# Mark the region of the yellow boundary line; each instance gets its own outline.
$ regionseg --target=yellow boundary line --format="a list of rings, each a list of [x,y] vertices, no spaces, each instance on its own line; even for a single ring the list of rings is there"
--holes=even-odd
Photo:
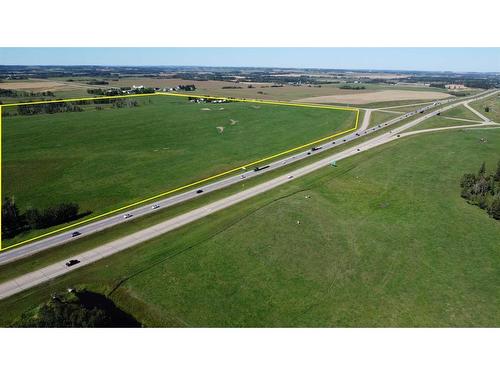
[[[225,100],[235,102],[245,102],[263,104],[277,105],[321,109],[340,110],[356,112],[355,123],[354,127],[314,141],[287,150],[232,169],[185,185],[127,205],[98,215],[37,236],[0,249],[1,252],[66,230],[122,211],[185,189],[229,174],[290,153],[356,130],[358,127],[360,109],[351,107],[340,107],[321,105],[293,103],[274,101],[269,101],[254,99],[245,99],[196,95],[169,93],[151,93],[149,94],[137,94],[113,96],[68,99],[2,104],[0,106],[0,198],[3,199],[1,193],[2,174],[1,161],[2,111],[3,107],[10,107],[42,104],[67,102],[90,101],[121,98],[140,97],[164,95],[164,96],[185,97],[199,98],[217,100]],[[1,232],[0,234],[0,247],[1,245]]]

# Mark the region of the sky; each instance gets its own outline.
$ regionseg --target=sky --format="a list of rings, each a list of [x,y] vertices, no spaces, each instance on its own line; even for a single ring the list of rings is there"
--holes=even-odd
[[[190,48],[40,48],[0,48],[0,65],[84,65],[155,66],[177,65],[186,66],[258,67],[357,69],[370,69],[472,72],[500,72],[500,48]]]

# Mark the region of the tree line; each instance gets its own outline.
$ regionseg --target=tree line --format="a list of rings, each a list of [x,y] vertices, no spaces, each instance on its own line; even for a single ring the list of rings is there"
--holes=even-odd
[[[94,104],[98,106],[104,104],[112,104],[112,108],[117,108],[138,107],[140,103],[136,100],[134,100],[119,98],[106,98],[96,101],[92,100],[78,101],[78,104],[74,104],[67,102],[63,102],[45,103],[33,105],[27,105],[17,106],[17,115],[24,115],[52,114],[66,112],[81,112],[84,110],[82,106]],[[96,107],[96,109],[102,109],[102,107]],[[7,112],[5,115],[9,115]]]
[[[11,238],[20,233],[33,229],[41,229],[46,228],[74,220],[81,216],[79,213],[79,205],[75,203],[63,203],[40,210],[35,208],[28,208],[23,214],[19,209],[13,199],[5,196],[2,206],[2,235],[6,238]]]
[[[359,90],[367,89],[366,88],[365,86],[351,85],[347,84],[345,85],[340,86],[340,89]]]
[[[21,105],[16,107],[19,115],[28,115],[47,114],[51,114],[63,112],[82,112],[83,110],[79,105],[73,104],[66,102],[56,102],[54,103],[47,103],[32,105]]]
[[[0,96],[7,97],[41,97],[39,96],[48,97],[53,97],[55,96],[53,92],[49,91],[39,92],[35,92],[19,91],[7,89],[0,89]]]
[[[500,220],[500,159],[495,172],[491,174],[486,174],[486,167],[483,161],[477,174],[471,173],[464,174],[460,183],[461,189],[461,195],[468,203],[476,205],[482,209],[486,210],[491,217],[497,220]]]
[[[113,96],[122,95],[123,93],[121,89],[108,89],[97,88],[93,89],[87,89],[87,93],[93,95],[100,95]]]

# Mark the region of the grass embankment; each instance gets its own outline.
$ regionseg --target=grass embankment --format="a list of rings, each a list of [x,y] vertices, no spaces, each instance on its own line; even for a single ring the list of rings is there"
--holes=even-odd
[[[376,111],[372,111],[369,124],[369,127],[373,127],[373,126],[381,124],[387,121],[397,117],[401,115],[402,114],[384,112]]]
[[[90,211],[97,214],[236,167],[354,126],[355,112],[244,103],[200,104],[189,103],[185,98],[150,97],[137,100],[141,103],[139,107],[118,109],[88,110],[83,112],[46,115],[4,117],[3,122],[3,196],[14,196],[20,210],[30,207],[42,208],[65,201],[77,202],[83,211]],[[16,238],[14,242],[25,239],[25,235]]]
[[[492,169],[499,157],[500,132],[483,130],[466,131],[458,130],[402,139],[341,162],[337,168],[326,168],[171,233],[72,273],[42,286],[0,302],[1,322],[5,326],[23,311],[45,300],[50,293],[71,286],[80,286],[111,294],[112,300],[146,325],[187,326],[498,326],[500,313],[498,293],[500,261],[497,245],[500,241],[500,223],[490,218],[479,208],[469,205],[460,197],[459,181],[464,172],[474,169],[483,161]],[[483,137],[488,139],[487,143],[478,142]]]
[[[404,132],[411,132],[411,131],[427,129],[438,128],[452,126],[457,126],[474,125],[474,123],[467,121],[462,121],[459,119],[449,119],[444,117],[445,115],[443,114],[439,116],[434,116],[424,121],[418,125],[407,130]]]
[[[484,100],[473,102],[469,105],[484,115],[488,118],[495,122],[500,123],[500,93],[499,95],[493,96]],[[484,109],[487,107],[489,108],[489,113]]]
[[[482,120],[480,118],[467,108],[465,106],[461,105],[444,112],[442,112],[443,117],[444,116],[453,117],[471,120],[481,122]]]

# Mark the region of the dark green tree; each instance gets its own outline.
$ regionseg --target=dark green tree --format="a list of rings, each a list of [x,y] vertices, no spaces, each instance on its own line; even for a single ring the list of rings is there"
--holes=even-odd
[[[484,175],[486,171],[485,163],[484,161],[481,165],[481,166],[478,173],[478,177],[483,176],[484,176]]]
[[[500,220],[500,194],[497,194],[493,199],[491,203],[488,208],[488,212],[490,216],[497,220]]]
[[[23,217],[20,213],[14,201],[9,197],[5,197],[2,206],[2,235],[8,238],[14,236],[22,230],[24,224]]]

